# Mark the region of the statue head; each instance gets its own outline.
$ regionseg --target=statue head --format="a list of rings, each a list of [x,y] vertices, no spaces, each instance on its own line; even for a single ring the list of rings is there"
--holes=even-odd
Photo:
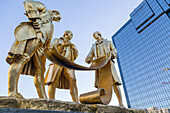
[[[98,40],[102,39],[101,33],[97,31],[93,33],[93,36],[95,40],[100,41]]]
[[[61,17],[60,12],[56,10],[52,10],[51,13],[52,11],[51,15],[54,22],[55,21],[59,22],[61,19]]]
[[[64,37],[69,40],[71,40],[73,37],[73,33],[71,31],[67,30],[66,30],[63,36]]]

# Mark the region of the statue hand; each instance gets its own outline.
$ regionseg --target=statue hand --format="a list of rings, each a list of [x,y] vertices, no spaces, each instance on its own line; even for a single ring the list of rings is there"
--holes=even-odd
[[[111,59],[115,59],[115,56],[113,55],[112,54]]]
[[[117,54],[116,53],[112,53],[111,55],[111,59],[115,59],[117,56]]]
[[[61,45],[64,47],[71,46],[72,49],[74,46],[74,44],[64,43]]]
[[[66,47],[70,44],[64,43],[60,46]]]
[[[8,55],[5,60],[7,60],[5,61],[11,65],[14,61],[14,56]]]
[[[33,27],[36,29],[40,29],[41,25],[40,23],[40,19],[36,19],[36,21],[33,21]]]
[[[85,60],[85,62],[89,64],[90,62],[91,64],[91,60],[88,56]]]

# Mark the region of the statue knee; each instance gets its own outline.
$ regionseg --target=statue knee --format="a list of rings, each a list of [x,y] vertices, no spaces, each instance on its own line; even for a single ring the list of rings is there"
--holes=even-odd
[[[22,72],[20,72],[26,63],[27,62],[28,62],[30,58],[25,56],[19,56],[21,57],[17,58],[17,60],[11,64],[11,65],[8,71],[8,75],[12,75],[11,76],[13,75],[16,76],[21,73]]]
[[[8,71],[8,75],[13,76],[17,76],[19,73],[21,66],[20,64],[15,64],[15,63],[11,65]]]
[[[35,73],[36,77],[40,78],[43,77],[44,77],[44,70],[40,68],[38,70],[37,68]]]

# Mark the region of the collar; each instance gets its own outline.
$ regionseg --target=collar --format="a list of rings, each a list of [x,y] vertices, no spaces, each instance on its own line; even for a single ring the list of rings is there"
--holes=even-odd
[[[66,39],[65,37],[60,37],[60,40],[61,38],[64,42],[65,43],[71,43],[71,41]]]
[[[103,38],[100,38],[102,39],[98,42],[97,40],[95,43],[97,45],[102,43],[103,42]]]
[[[63,37],[61,37],[59,38],[65,40],[65,38]]]

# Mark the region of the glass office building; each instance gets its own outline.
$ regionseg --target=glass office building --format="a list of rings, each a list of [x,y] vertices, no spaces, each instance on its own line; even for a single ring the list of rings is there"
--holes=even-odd
[[[133,108],[141,108],[143,109],[152,107],[165,108],[170,108],[170,70],[164,72],[163,68],[170,68],[170,0],[144,0],[130,15],[131,19],[118,31],[114,34],[112,38],[115,45],[118,51],[118,63],[125,93],[128,107]]]

